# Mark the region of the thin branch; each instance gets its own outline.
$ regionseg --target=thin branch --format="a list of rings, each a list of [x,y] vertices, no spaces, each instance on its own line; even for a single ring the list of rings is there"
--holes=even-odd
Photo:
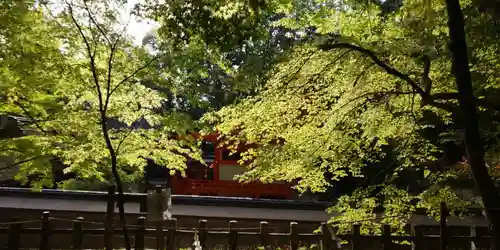
[[[128,136],[130,135],[133,130],[137,128],[137,126],[133,125],[132,124],[126,134],[122,137],[117,146],[116,151],[117,156],[119,153],[120,148],[123,143]],[[142,117],[141,118],[137,120],[141,120],[144,116],[140,116]]]
[[[109,104],[110,96],[110,92],[112,77],[113,59],[116,47],[120,38],[119,36],[114,43],[112,43],[108,36],[100,26],[94,18],[86,1],[84,1],[85,10],[86,10],[90,20],[98,30],[107,42],[110,47],[110,49],[108,61],[108,72],[106,82],[106,94],[104,100],[104,104],[101,112],[106,112]]]
[[[131,127],[127,132],[121,139],[118,144],[116,150],[116,155],[119,155],[120,152],[119,152],[122,145],[126,138],[130,135],[133,130],[133,126],[131,126]]]
[[[297,89],[294,90],[297,91],[301,89],[305,86],[312,82],[314,80],[315,80],[322,74],[327,70],[334,64],[336,63],[351,51],[352,50],[347,50],[334,60],[328,63],[318,72],[312,75],[311,76],[306,83],[301,85],[302,86],[293,87]],[[305,64],[306,63],[305,61],[294,75],[296,75],[302,68]],[[291,80],[284,84],[286,85],[290,83],[292,79],[289,79]],[[311,58],[309,57],[306,61],[307,61]]]
[[[377,57],[374,52],[356,45],[351,44],[347,43],[335,43],[331,44],[324,44],[319,46],[320,49],[325,50],[329,50],[343,48],[354,50],[359,52],[371,58],[373,62],[383,69],[389,74],[397,77],[403,80],[409,84],[416,92],[424,98],[428,97],[427,93],[419,86],[417,82],[416,82],[407,75],[399,71],[393,67],[389,65]]]
[[[52,20],[58,24],[58,26],[63,27],[64,27],[57,19],[57,17],[53,14],[51,9],[46,5],[48,4],[42,4],[42,6],[46,9],[48,13],[52,18]]]
[[[285,86],[289,84],[290,82],[294,80],[294,79],[297,75],[302,69],[305,65],[312,57],[315,53],[316,53],[321,49],[316,49],[308,55],[308,56],[302,63],[299,67],[292,75],[289,80],[284,83],[283,85]]]
[[[21,108],[24,114],[30,118],[30,119],[40,131],[46,135],[48,135],[47,131],[43,129],[41,125],[38,122],[30,113],[20,102],[16,101],[15,100],[15,104]]]
[[[108,45],[112,46],[110,45],[112,44],[110,40],[104,31],[93,17],[93,15],[90,10],[89,6],[87,5],[87,1],[83,1],[85,7],[84,8],[89,16],[89,18],[94,24],[101,34],[105,39],[108,43]]]
[[[118,35],[115,41],[111,46],[110,44],[110,56],[108,62],[108,69],[107,90],[106,98],[105,109],[106,110],[109,103],[109,100],[111,96],[111,89],[110,91],[111,85],[112,63],[112,59],[118,45],[123,35],[127,29],[129,24],[130,24],[131,15],[130,13],[128,20],[126,24]]]
[[[439,93],[433,94],[429,97],[433,100],[458,100],[458,93],[456,92],[442,92],[444,93]],[[476,100],[477,104],[485,108],[494,109],[492,110],[500,111],[500,104],[488,101],[485,99],[480,99],[476,97],[475,98],[475,102]]]
[[[340,108],[343,108],[353,102],[357,100],[371,96],[382,95],[403,95],[414,94],[414,92],[410,91],[379,91],[375,92],[368,92],[357,97],[353,98],[346,103],[341,106]]]
[[[353,87],[356,87],[358,83],[361,79],[371,67],[374,67],[372,66],[376,64],[370,64],[370,65],[364,68],[357,76],[353,84]]]
[[[92,50],[87,38],[84,33],[82,28],[78,22],[76,21],[71,4],[66,1],[65,1],[68,7],[69,12],[72,20],[75,25],[85,44],[89,58],[89,62],[93,77],[94,82],[96,87],[99,99],[99,108],[101,112],[103,107],[102,102],[102,94],[99,82],[99,78],[97,74],[97,71],[95,63],[95,58],[93,55],[91,50]]]
[[[115,41],[110,47],[110,55],[108,61],[108,74],[107,79],[106,98],[104,108],[106,111],[109,104],[109,101],[111,97],[112,91],[111,92],[112,70],[112,64],[113,56],[115,52],[121,38],[127,29],[130,22],[131,16],[130,14],[126,25],[124,26],[122,30],[118,35]]]
[[[110,49],[110,52],[108,60],[108,71],[107,78],[106,95],[104,107],[104,111],[106,111],[108,107],[111,94],[110,92],[112,78],[113,58],[115,52],[115,48],[113,44]]]
[[[356,45],[351,44],[347,43],[335,43],[333,44],[327,44],[319,45],[320,49],[326,50],[330,50],[338,48],[345,48],[357,51],[371,58],[373,62],[383,69],[389,74],[397,77],[403,80],[418,94],[424,99],[428,100],[426,104],[452,113],[455,109],[453,106],[445,103],[436,102],[437,99],[427,93],[412,79],[407,75],[397,70],[393,67],[384,62],[376,56],[374,52]],[[500,105],[496,105],[488,102],[483,102],[482,105],[488,105],[495,108],[496,110],[500,110]]]
[[[96,55],[98,47],[99,40],[95,33],[98,33],[94,31],[93,32],[92,26],[92,22],[89,18],[88,22],[89,30],[92,37],[93,43],[93,48],[92,57],[96,58]]]
[[[3,170],[9,169],[17,166],[21,164],[29,162],[35,160],[39,158],[41,158],[50,157],[45,155],[46,156],[37,156],[31,157],[27,159],[15,162],[6,166],[0,168],[0,171]]]
[[[352,108],[346,113],[344,115],[341,121],[340,121],[332,128],[330,130],[327,134],[326,141],[328,141],[332,138],[331,137],[336,130],[340,129],[342,125],[344,125],[345,122],[350,115],[361,107],[369,101],[365,100],[361,105],[355,106]],[[326,143],[320,145],[312,152],[316,152],[326,145]]]
[[[160,58],[160,56],[156,56],[154,57],[144,65],[138,68],[131,74],[123,79],[113,88],[109,94],[111,96],[120,86],[131,78],[133,77],[139,72],[145,69],[151,65],[154,61]]]

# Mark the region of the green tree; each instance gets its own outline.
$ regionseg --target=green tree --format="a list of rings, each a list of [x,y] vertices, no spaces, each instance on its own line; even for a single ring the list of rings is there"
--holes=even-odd
[[[363,218],[373,216],[379,208],[387,215],[409,215],[418,207],[424,208],[433,215],[440,201],[445,199],[452,208],[458,209],[470,203],[450,185],[450,180],[459,178],[454,167],[450,169],[435,163],[442,154],[446,141],[460,145],[467,119],[460,110],[451,69],[452,61],[448,45],[449,38],[446,4],[439,1],[414,0],[410,1],[387,1],[383,3],[360,1],[291,1],[269,2],[284,17],[273,24],[304,33],[313,29],[313,40],[309,35],[268,72],[268,79],[263,90],[256,95],[206,116],[204,120],[213,125],[226,138],[258,144],[259,148],[247,151],[246,160],[251,160],[249,172],[241,177],[247,179],[299,181],[296,187],[301,191],[309,190],[320,192],[346,178],[361,180],[362,188],[341,198],[334,209],[352,217]],[[465,29],[468,34],[473,89],[479,108],[479,122],[482,136],[486,136],[490,166],[498,157],[498,136],[498,103],[494,96],[500,87],[496,76],[498,44],[496,40],[499,34],[495,20],[480,11],[469,1],[463,1],[463,8],[466,15]],[[410,189],[403,176],[409,172],[422,183],[415,189]],[[404,222],[406,218],[396,218],[389,222]],[[337,217],[341,221],[347,217]]]
[[[58,89],[64,90],[65,81],[61,76],[68,74],[67,60],[60,52],[59,48],[62,44],[59,38],[60,30],[56,29],[53,22],[46,21],[42,9],[23,2],[6,1],[1,4],[0,17],[1,21],[1,42],[0,83],[1,95],[0,114],[15,114],[31,119],[24,131],[27,136],[0,140],[0,152],[1,156],[15,157],[15,162],[5,168],[10,168],[21,163],[21,173],[18,178],[25,180],[28,174],[40,174],[43,178],[36,184],[47,184],[50,180],[50,160],[53,156],[49,137],[52,132],[42,126],[49,120],[50,115],[60,107]]]
[[[2,7],[3,18],[8,21],[2,35],[4,45],[2,52],[7,60],[2,61],[2,113],[22,113],[34,122],[31,127],[37,134],[1,140],[1,146],[9,150],[1,153],[19,158],[15,165],[21,165],[20,177],[38,173],[49,179],[51,175],[50,159],[57,157],[68,166],[64,171],[74,173],[79,179],[95,179],[103,181],[112,177],[118,189],[120,220],[124,229],[126,248],[131,249],[125,224],[122,180],[141,177],[145,160],[139,156],[147,157],[162,165],[166,166],[173,172],[185,169],[186,156],[201,160],[196,146],[187,141],[172,140],[169,136],[177,130],[176,112],[163,112],[162,103],[167,97],[158,91],[146,86],[145,81],[162,84],[156,65],[163,54],[153,54],[145,48],[134,46],[126,34],[127,24],[121,22],[119,10],[123,8],[125,1],[54,1],[40,5],[19,5]]]
[[[156,49],[170,55],[162,60],[161,69],[164,74],[168,75],[167,84],[175,86],[170,94],[171,107],[189,111],[195,119],[199,118],[204,112],[218,109],[254,92],[263,80],[264,73],[272,66],[272,62],[282,54],[293,42],[294,38],[286,36],[287,30],[280,27],[272,27],[272,20],[279,18],[269,11],[265,6],[244,1],[234,1],[227,6],[221,1],[178,1],[159,3],[146,1],[142,5],[138,5],[138,13],[159,23],[159,28],[145,40]]]

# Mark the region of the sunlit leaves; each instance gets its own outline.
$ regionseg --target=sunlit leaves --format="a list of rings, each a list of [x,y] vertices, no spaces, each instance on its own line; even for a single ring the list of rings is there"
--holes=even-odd
[[[36,132],[36,135],[0,141],[1,154],[15,158],[16,164],[21,166],[19,177],[25,179],[28,175],[39,174],[42,178],[36,184],[49,184],[52,175],[51,160],[60,159],[67,167],[64,172],[75,174],[78,178],[99,181],[109,180],[111,175],[109,147],[105,143],[102,123],[106,123],[112,146],[118,152],[118,168],[126,182],[137,181],[142,175],[142,168],[145,164],[144,157],[148,157],[173,170],[183,172],[187,157],[199,159],[198,149],[188,143],[172,139],[171,135],[177,131],[186,129],[177,118],[182,117],[170,112],[161,112],[166,95],[144,83],[159,80],[159,74],[154,66],[161,55],[148,53],[145,49],[134,46],[125,34],[126,24],[119,23],[119,7],[123,5],[123,1],[54,1],[50,4],[27,8],[22,11],[4,8],[0,17],[10,22],[0,34],[3,39],[2,61],[0,68],[2,99],[1,112],[18,114],[36,122],[24,126]],[[58,7],[58,11],[54,11],[54,6]]]
[[[457,100],[447,99],[435,101],[452,109],[423,105],[420,97],[405,80],[392,75],[377,65],[365,54],[344,49],[321,51],[316,48],[316,44],[338,42],[355,44],[371,51],[383,62],[419,84],[425,67],[422,58],[426,55],[431,61],[429,76],[433,82],[431,94],[456,92],[451,72],[450,52],[448,48],[447,19],[444,2],[415,0],[397,4],[353,0],[355,1],[274,1],[275,11],[284,15],[273,24],[300,32],[312,31],[314,39],[298,44],[269,72],[265,88],[256,95],[204,117],[206,122],[214,126],[224,137],[258,145],[245,160],[250,162],[250,170],[242,179],[279,180],[298,180],[295,187],[299,190],[322,191],[348,177],[355,180],[363,180],[360,189],[351,195],[346,194],[335,209],[343,213],[341,220],[369,218],[381,207],[389,215],[399,214],[410,215],[417,206],[432,213],[442,199],[449,201],[454,210],[468,204],[461,201],[472,198],[459,196],[453,182],[469,182],[453,170],[430,170],[426,167],[443,154],[444,145],[460,143],[457,139],[444,141],[448,134],[456,134],[461,122],[461,114],[455,111]],[[479,96],[496,93],[498,82],[495,77],[498,66],[493,58],[498,52],[497,43],[489,41],[499,34],[490,20],[475,10],[470,1],[463,1],[468,23],[466,28],[470,34],[471,57],[475,90]],[[498,131],[497,113],[495,109],[483,108],[483,132],[487,138],[494,138]],[[497,139],[489,139],[490,159],[498,158]],[[389,221],[400,226],[408,217]],[[499,103],[490,96],[489,102]],[[373,225],[367,225],[366,230],[371,230]]]

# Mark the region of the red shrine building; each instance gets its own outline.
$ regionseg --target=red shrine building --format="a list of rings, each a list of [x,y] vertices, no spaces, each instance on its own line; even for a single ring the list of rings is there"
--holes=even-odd
[[[266,184],[256,181],[248,183],[240,183],[235,177],[247,171],[246,167],[239,164],[240,157],[239,153],[230,154],[229,150],[220,146],[217,134],[213,134],[202,137],[203,142],[201,148],[206,165],[194,160],[189,159],[187,165],[185,178],[178,173],[170,179],[173,194],[188,195],[213,196],[243,197],[258,198],[283,199],[293,199],[294,193],[290,185],[282,182]]]

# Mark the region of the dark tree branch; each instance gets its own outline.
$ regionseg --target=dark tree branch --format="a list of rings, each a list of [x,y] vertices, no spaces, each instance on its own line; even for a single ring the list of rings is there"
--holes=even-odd
[[[357,87],[356,86],[360,80],[366,73],[374,64],[371,64],[369,65],[362,70],[357,76],[353,84],[353,87]]]
[[[319,45],[320,49],[327,50],[345,48],[357,51],[371,58],[374,63],[385,70],[389,74],[397,77],[403,80],[410,85],[410,86],[416,93],[420,95],[422,99],[426,99],[428,101],[424,103],[426,104],[446,111],[456,111],[455,106],[437,101],[444,100],[457,100],[458,96],[458,93],[438,93],[430,95],[430,94],[426,92],[411,78],[407,75],[400,72],[377,57],[374,52],[356,45],[345,43],[335,43],[333,44],[327,44]],[[500,104],[493,103],[483,99],[479,99],[475,99],[480,106],[498,111],[500,111]],[[424,75],[428,75],[430,68],[430,59],[426,64],[424,60]]]
[[[46,135],[48,135],[47,131],[43,129],[43,128],[38,122],[30,113],[20,102],[16,101],[15,100],[15,104],[20,107],[24,114],[30,118],[30,119],[40,131]]]
[[[50,156],[35,156],[27,159],[18,161],[8,165],[0,168],[0,171],[3,170],[9,169],[17,166],[21,164],[25,163],[41,158],[52,157]]]
[[[289,80],[284,83],[284,86],[287,86],[290,82],[294,80],[297,75],[302,69],[305,65],[312,57],[315,53],[316,53],[321,49],[316,49],[308,55],[306,59],[302,62],[298,69],[293,73]]]
[[[105,108],[104,108],[106,111],[109,104],[109,101],[111,97],[112,92],[111,92],[112,72],[112,63],[114,54],[119,43],[130,22],[130,15],[127,23],[123,28],[116,38],[116,39],[113,44],[110,44],[110,53],[108,61],[108,67],[107,84],[106,93]]]
[[[134,77],[137,73],[147,68],[156,60],[160,58],[160,55],[153,57],[152,59],[142,66],[136,69],[134,72],[123,79],[113,88],[109,94],[110,95],[112,95],[123,83],[127,82],[130,78]]]
[[[122,137],[117,146],[116,151],[118,155],[119,153],[119,151],[121,146],[125,140],[131,133],[133,130],[137,128],[138,127],[132,124],[126,134]],[[143,118],[145,116],[141,116],[141,118],[139,120]]]
[[[325,65],[320,71],[312,75],[306,83],[302,85],[297,87],[297,90],[301,89],[306,85],[317,79],[317,77],[324,73],[330,67],[336,63],[341,59],[347,54],[352,51],[348,50],[347,50],[334,60]],[[303,68],[306,62],[304,62],[296,72],[292,78]],[[290,83],[292,79],[289,80],[285,85]],[[307,61],[311,58],[309,58],[305,61]]]
[[[356,45],[351,44],[347,43],[335,43],[331,44],[323,44],[318,47],[323,50],[327,50],[338,49],[343,48],[352,50],[357,51],[369,57],[376,64],[383,69],[389,74],[397,77],[403,80],[409,84],[415,92],[416,92],[423,98],[427,98],[428,96],[423,89],[419,86],[417,82],[416,82],[407,75],[397,70],[393,67],[389,65],[377,57],[374,52]]]
[[[93,23],[104,38],[108,44],[110,46],[112,45],[111,41],[108,37],[107,35],[94,18],[93,15],[90,10],[89,6],[87,5],[87,1],[83,1],[85,7],[84,8],[89,16],[90,21]]]
[[[76,21],[71,4],[66,1],[70,15],[71,18],[77,29],[85,44],[86,48],[89,58],[89,62],[96,90],[97,90],[99,102],[99,110],[102,111],[103,109],[102,97],[102,93],[99,82],[99,78],[97,74],[97,71],[95,63],[95,58],[92,52],[92,50],[87,38],[84,33],[82,28],[78,22]]]
[[[111,95],[111,89],[110,91],[112,79],[113,57],[115,52],[115,46],[117,43],[113,44],[115,45],[111,45],[110,52],[108,60],[108,70],[106,88],[106,95],[104,107],[104,111],[106,112],[109,104],[109,102]]]
[[[408,95],[416,93],[412,91],[377,91],[375,92],[371,92],[365,93],[350,100],[346,103],[341,106],[340,108],[343,108],[353,102],[360,99],[366,98],[372,96],[378,96],[397,95]]]
[[[443,92],[441,93],[437,93],[430,95],[430,99],[434,101],[438,101],[441,100],[445,101],[450,100],[458,100],[459,96],[457,92]],[[485,99],[479,99],[475,97],[474,98],[475,100],[478,105],[485,108],[500,112],[500,104],[489,101]]]

